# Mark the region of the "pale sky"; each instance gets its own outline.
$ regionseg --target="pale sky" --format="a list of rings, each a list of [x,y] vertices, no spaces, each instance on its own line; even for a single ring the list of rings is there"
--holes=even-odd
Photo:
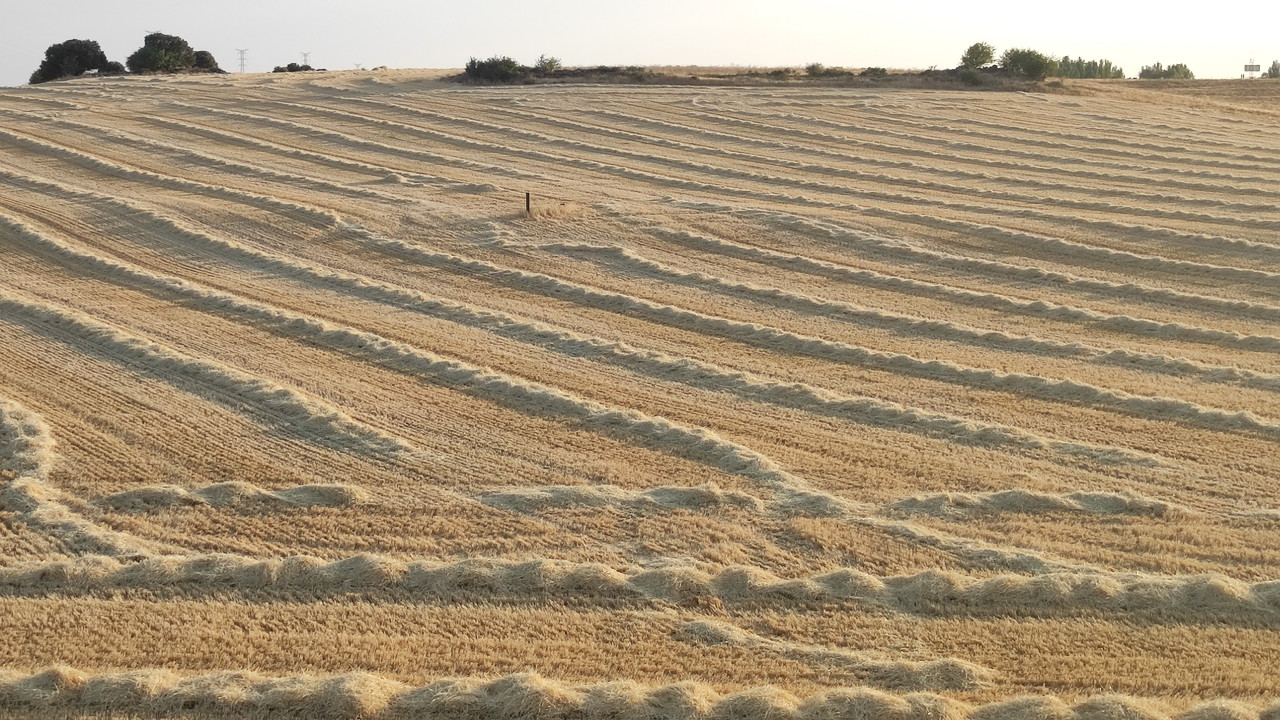
[[[301,52],[309,51],[312,66],[336,69],[372,66],[458,68],[471,56],[509,55],[529,65],[542,53],[558,57],[568,66],[598,64],[800,66],[816,61],[830,66],[910,68],[954,67],[965,47],[981,39],[998,48],[1029,47],[1053,55],[1113,60],[1133,78],[1143,64],[1185,62],[1201,78],[1238,77],[1251,57],[1264,67],[1280,56],[1280,11],[1274,3],[1183,4],[1174,2],[1085,2],[1075,6],[1028,0],[940,0],[845,2],[831,0],[669,0],[618,2],[611,0],[507,0],[428,2],[401,0],[232,0],[192,3],[169,0],[64,0],[47,4],[30,0],[0,0],[0,85],[24,85],[51,44],[74,38],[98,40],[110,59],[123,62],[152,30],[182,36],[196,49],[210,50],[225,70],[238,70],[237,48],[247,48],[247,71],[266,72],[276,65],[302,61]]]

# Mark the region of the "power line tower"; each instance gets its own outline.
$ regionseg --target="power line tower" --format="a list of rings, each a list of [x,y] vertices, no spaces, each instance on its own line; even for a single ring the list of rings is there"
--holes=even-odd
[[[301,53],[303,60],[303,65],[309,65],[309,58],[310,52],[303,52]]]
[[[246,54],[249,49],[237,49],[236,51],[239,55],[239,72],[243,75],[246,71]]]

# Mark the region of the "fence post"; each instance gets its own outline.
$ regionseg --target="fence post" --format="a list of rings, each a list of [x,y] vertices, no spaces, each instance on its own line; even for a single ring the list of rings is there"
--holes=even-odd
[[[526,192],[526,215],[531,215],[531,193]]]

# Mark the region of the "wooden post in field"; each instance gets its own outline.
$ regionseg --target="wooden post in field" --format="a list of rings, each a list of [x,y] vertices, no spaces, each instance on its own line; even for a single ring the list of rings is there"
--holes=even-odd
[[[526,215],[531,217],[531,193],[526,192]]]

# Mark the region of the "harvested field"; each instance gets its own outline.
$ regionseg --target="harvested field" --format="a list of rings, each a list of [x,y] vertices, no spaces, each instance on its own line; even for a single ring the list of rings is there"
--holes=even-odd
[[[1280,99],[1280,82],[1185,86],[1073,83],[1068,95],[799,87],[459,86],[404,72],[81,80],[0,91],[0,717],[28,717],[973,718],[977,720],[1276,720],[1280,674],[1280,129],[1256,108]]]

